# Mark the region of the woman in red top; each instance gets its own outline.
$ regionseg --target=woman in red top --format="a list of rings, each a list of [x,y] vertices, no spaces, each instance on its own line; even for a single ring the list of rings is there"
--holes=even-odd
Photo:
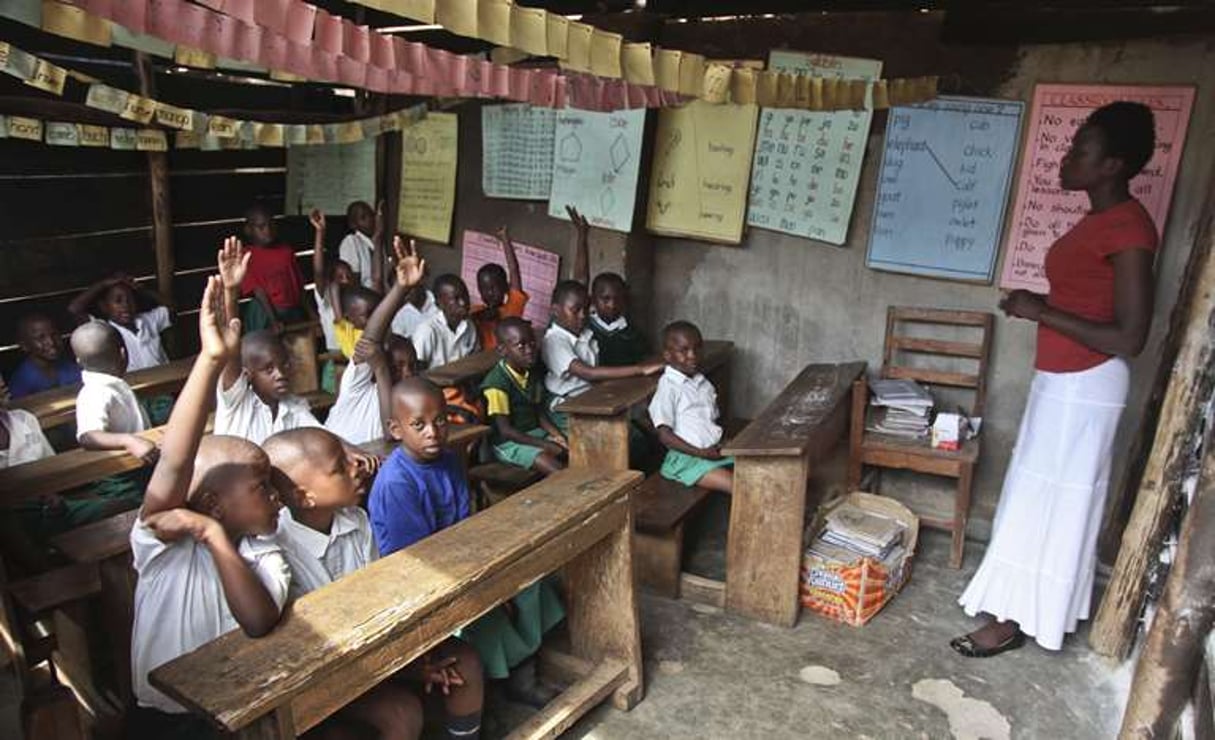
[[[1028,635],[1046,649],[1060,650],[1064,635],[1088,618],[1096,560],[1096,546],[1110,470],[1112,443],[1129,385],[1129,369],[1125,359],[1142,351],[1150,326],[1153,300],[1153,262],[1158,240],[1156,228],[1146,210],[1130,195],[1129,180],[1142,170],[1154,151],[1154,121],[1149,107],[1121,101],[1095,110],[1076,134],[1059,168],[1062,189],[1086,191],[1092,209],[1051,247],[1044,264],[1051,291],[1045,297],[1022,290],[1013,291],[1000,302],[1005,315],[1038,322],[1036,370],[994,522],[992,538],[981,565],[959,601],[969,615],[983,614],[987,620],[982,628],[951,641],[952,648],[969,657],[986,657],[1022,646]]]

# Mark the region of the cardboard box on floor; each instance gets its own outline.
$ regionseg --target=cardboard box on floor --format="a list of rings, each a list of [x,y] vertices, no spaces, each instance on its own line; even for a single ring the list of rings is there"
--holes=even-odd
[[[896,565],[889,567],[876,558],[858,556],[857,560],[849,564],[833,562],[807,550],[803,557],[800,581],[800,598],[803,607],[831,619],[856,626],[863,625],[873,618],[908,581],[918,536],[919,520],[907,507],[892,499],[862,492],[854,492],[820,508],[808,531],[807,546],[823,530],[828,513],[846,503],[898,521],[906,527],[903,540],[904,556]]]

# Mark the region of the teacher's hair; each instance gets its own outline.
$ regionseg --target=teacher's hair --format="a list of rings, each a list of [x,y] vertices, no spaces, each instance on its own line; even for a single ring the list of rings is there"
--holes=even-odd
[[[1089,115],[1084,125],[1099,130],[1102,134],[1106,155],[1123,161],[1125,178],[1129,180],[1138,174],[1150,160],[1155,147],[1154,115],[1148,106],[1136,102],[1118,101],[1098,108]]]

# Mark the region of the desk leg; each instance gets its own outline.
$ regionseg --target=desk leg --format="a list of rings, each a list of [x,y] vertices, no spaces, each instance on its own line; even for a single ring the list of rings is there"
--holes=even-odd
[[[569,415],[570,467],[593,467],[606,471],[629,470],[629,416],[625,413],[612,417]]]
[[[123,702],[129,704],[133,698],[131,668],[131,634],[133,622],[133,609],[136,578],[132,565],[130,552],[126,552],[103,561],[98,565],[102,589],[101,602],[104,623],[108,633],[107,637],[111,650],[112,662],[119,695]]]
[[[800,567],[809,465],[806,457],[737,457],[735,468],[728,537],[726,603],[729,610],[773,624],[792,628],[798,616],[798,580]]]
[[[567,595],[567,616],[573,653],[576,657],[595,662],[608,657],[620,660],[628,666],[628,679],[613,693],[613,705],[622,710],[631,709],[644,695],[639,619],[632,559],[632,541],[633,521],[632,508],[628,505],[624,525],[568,563],[564,570]]]
[[[284,740],[297,737],[294,725],[291,707],[287,704],[259,718],[251,724],[236,732],[233,736],[242,740]]]

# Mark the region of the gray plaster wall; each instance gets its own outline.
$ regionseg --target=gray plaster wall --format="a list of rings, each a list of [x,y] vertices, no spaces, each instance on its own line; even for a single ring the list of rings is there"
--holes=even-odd
[[[708,337],[733,339],[737,346],[730,414],[754,417],[807,362],[860,359],[879,365],[887,305],[911,305],[994,311],[1001,292],[996,288],[872,271],[864,263],[882,140],[880,131],[870,137],[847,244],[842,248],[760,229],[749,229],[740,248],[717,246],[682,239],[654,238],[654,286],[651,330],[677,318],[694,320]],[[1207,190],[1215,154],[1215,36],[1182,40],[1025,46],[1019,49],[1012,67],[995,88],[971,91],[1030,101],[1035,82],[1082,82],[1192,84],[1199,88],[1158,265],[1158,290],[1153,328],[1147,348],[1133,363],[1133,388],[1116,447],[1115,486],[1124,473],[1129,433],[1139,424],[1183,268],[1194,241],[1204,203],[1214,196]],[[993,515],[1032,373],[1036,331],[1031,323],[997,317],[982,455],[975,487],[971,529],[982,536]],[[932,479],[899,477],[883,485],[883,493],[933,501],[938,510],[946,500],[932,494]]]

